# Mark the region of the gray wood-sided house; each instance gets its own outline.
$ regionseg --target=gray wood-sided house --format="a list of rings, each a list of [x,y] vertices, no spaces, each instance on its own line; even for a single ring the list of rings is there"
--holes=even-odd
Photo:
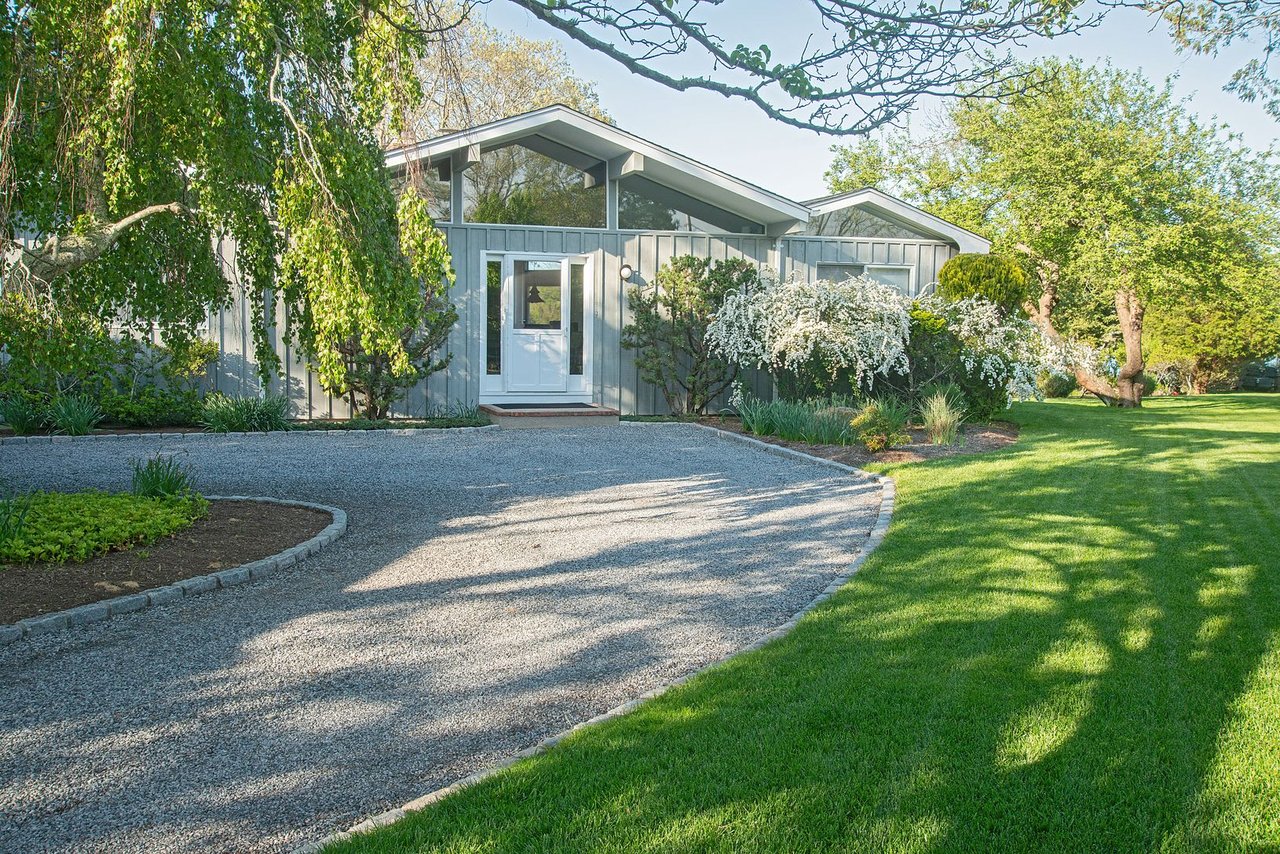
[[[672,257],[688,254],[715,259],[745,258],[780,275],[833,279],[864,273],[913,295],[929,291],[943,262],[961,252],[988,252],[987,240],[874,188],[802,202],[788,199],[563,106],[552,106],[436,138],[388,154],[388,166],[397,173],[411,165],[428,166],[440,185],[440,228],[446,233],[457,277],[451,293],[460,317],[448,341],[451,365],[416,387],[395,408],[395,415],[420,416],[460,403],[590,403],[634,415],[665,412],[662,396],[638,377],[633,353],[621,345],[621,331],[628,321],[627,289],[650,286],[656,270]],[[534,226],[471,222],[466,215],[477,191],[467,177],[503,150],[530,151],[574,175],[583,200],[597,199],[598,213],[584,225]],[[232,395],[258,393],[249,319],[259,309],[243,300],[210,318],[209,334],[222,350],[210,384]],[[289,395],[297,418],[345,418],[350,414],[344,401],[328,394],[279,335],[278,350],[287,373],[271,387]]]

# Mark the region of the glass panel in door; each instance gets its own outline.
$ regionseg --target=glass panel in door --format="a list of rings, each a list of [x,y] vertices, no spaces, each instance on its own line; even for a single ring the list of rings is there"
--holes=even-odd
[[[516,329],[560,329],[562,322],[562,262],[556,261],[515,260],[515,307],[514,320]]]
[[[511,284],[512,306],[512,322],[509,334],[510,345],[503,365],[507,391],[519,392],[561,392],[566,390],[568,373],[568,342],[565,328],[567,265],[564,260],[514,259]]]

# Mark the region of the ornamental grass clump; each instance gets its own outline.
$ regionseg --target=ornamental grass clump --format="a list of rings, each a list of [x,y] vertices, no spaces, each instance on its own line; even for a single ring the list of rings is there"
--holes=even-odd
[[[921,423],[931,443],[935,445],[953,445],[957,443],[965,416],[964,408],[961,404],[950,398],[944,391],[936,391],[925,397],[920,406]]]
[[[190,465],[181,463],[174,457],[157,454],[144,462],[135,460],[132,465],[133,471],[131,490],[136,497],[161,497],[185,495],[193,492],[193,471]]]
[[[849,427],[859,442],[863,444],[869,452],[875,452],[910,443],[911,437],[906,428],[911,412],[909,404],[897,398],[887,396],[870,400],[864,404],[858,413],[849,423]]]
[[[854,441],[849,428],[848,410],[825,401],[799,402],[782,400],[767,402],[746,398],[739,402],[738,409],[744,430],[756,435],[769,436],[812,444],[847,445]]]
[[[41,429],[46,423],[46,413],[43,408],[21,397],[15,397],[0,399],[0,420],[7,424],[16,436],[23,436],[30,435]]]
[[[0,499],[0,553],[23,532],[32,501],[29,495],[23,494]]]
[[[58,434],[73,436],[88,435],[103,418],[103,412],[92,399],[84,395],[62,395],[55,398],[48,409],[48,421]]]
[[[269,394],[262,398],[252,397],[233,398],[220,393],[215,393],[208,396],[205,400],[201,424],[212,432],[259,432],[282,431],[288,429],[288,399],[282,395]]]

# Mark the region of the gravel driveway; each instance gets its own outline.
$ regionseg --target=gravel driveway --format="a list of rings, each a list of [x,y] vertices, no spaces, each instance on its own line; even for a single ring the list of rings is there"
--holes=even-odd
[[[821,466],[768,454],[681,424],[554,431],[422,432],[414,435],[284,434],[202,441],[152,437],[105,442],[0,446],[0,479],[18,488],[128,488],[129,461],[160,450],[182,454],[194,467],[202,491],[316,500],[348,510],[350,530],[331,550],[269,579],[0,649],[0,851],[281,851],[349,825],[488,765],[542,738],[732,652],[788,618],[842,571],[876,519],[879,486]]]

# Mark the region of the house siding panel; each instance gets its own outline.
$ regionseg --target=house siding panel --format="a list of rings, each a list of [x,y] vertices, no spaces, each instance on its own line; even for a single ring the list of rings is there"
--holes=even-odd
[[[448,339],[451,365],[416,386],[393,410],[396,415],[415,417],[458,403],[476,403],[485,369],[486,253],[540,252],[588,255],[594,259],[592,368],[596,402],[632,414],[663,414],[668,410],[659,389],[641,381],[634,353],[621,346],[621,331],[631,317],[625,294],[630,286],[652,288],[657,270],[675,255],[691,254],[714,259],[741,258],[807,279],[816,275],[817,263],[903,263],[915,266],[917,288],[934,282],[940,266],[958,250],[940,241],[878,240],[794,236],[781,238],[665,232],[641,232],[498,225],[441,225],[448,238],[458,279],[450,294],[460,316]],[[222,351],[209,383],[211,388],[240,396],[258,393],[250,322],[255,302],[242,294],[227,308],[212,314],[209,332]],[[271,387],[288,393],[296,418],[343,418],[351,415],[346,402],[325,392],[316,375],[308,370],[298,354],[284,342],[287,317],[279,306],[274,343],[286,375]],[[753,371],[743,381],[760,397],[773,395],[769,376]],[[234,247],[224,242],[218,246],[229,276],[235,281]],[[622,283],[619,270],[625,261],[636,271],[629,283]],[[724,406],[723,396],[712,408]]]

